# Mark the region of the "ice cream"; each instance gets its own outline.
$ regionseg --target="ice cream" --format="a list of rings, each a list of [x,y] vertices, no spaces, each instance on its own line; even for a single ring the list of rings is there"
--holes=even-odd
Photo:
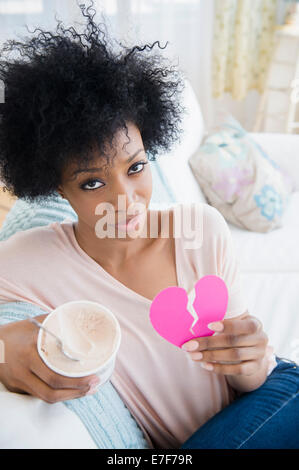
[[[114,354],[119,345],[120,339],[120,333],[118,323],[114,316],[97,303],[84,301],[68,302],[55,310],[45,319],[43,325],[48,329],[59,337],[63,342],[65,350],[74,357],[81,360],[76,362],[69,359],[62,353],[54,337],[43,330],[40,330],[40,336],[39,347],[41,356],[52,369],[57,371],[61,371],[71,375],[92,371],[104,365]]]

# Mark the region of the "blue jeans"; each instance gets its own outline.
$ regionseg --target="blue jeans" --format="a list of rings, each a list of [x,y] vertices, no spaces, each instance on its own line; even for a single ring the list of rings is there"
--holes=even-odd
[[[252,392],[244,393],[213,417],[200,428],[182,445],[180,449],[299,449],[299,364],[276,357],[277,365],[262,386]]]

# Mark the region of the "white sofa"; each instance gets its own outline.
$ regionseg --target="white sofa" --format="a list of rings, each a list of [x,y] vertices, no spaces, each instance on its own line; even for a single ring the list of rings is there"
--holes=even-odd
[[[240,265],[243,290],[247,298],[250,313],[261,319],[269,339],[269,343],[274,346],[276,354],[299,361],[299,207],[299,135],[275,134],[260,134],[250,134],[268,153],[270,157],[291,174],[296,184],[283,220],[283,227],[267,233],[250,232],[229,224],[235,245]],[[184,105],[189,109],[183,124],[184,130],[183,139],[170,154],[159,156],[159,164],[163,174],[178,202],[185,202],[206,201],[188,163],[188,159],[198,148],[204,136],[205,128],[199,104],[190,84],[187,80],[184,95]]]

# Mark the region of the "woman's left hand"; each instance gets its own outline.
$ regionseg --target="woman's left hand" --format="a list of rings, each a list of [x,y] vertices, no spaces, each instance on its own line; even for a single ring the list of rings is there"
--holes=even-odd
[[[195,338],[185,343],[182,348],[186,350],[185,346],[189,346],[188,353],[193,361],[199,361],[201,366],[216,373],[227,375],[252,375],[258,372],[262,363],[267,355],[267,349],[268,338],[263,330],[262,325],[259,319],[246,312],[241,316],[209,324],[208,327],[218,333],[212,336]]]

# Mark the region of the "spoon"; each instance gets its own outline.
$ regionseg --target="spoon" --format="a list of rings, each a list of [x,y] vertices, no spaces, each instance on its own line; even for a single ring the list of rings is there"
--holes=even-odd
[[[62,340],[48,329],[36,320],[33,318],[28,319],[33,323],[40,328],[44,330],[51,335],[56,339],[56,343],[59,348],[64,355],[71,360],[76,361],[80,361],[80,359],[75,358],[68,353],[64,348],[64,346]]]

